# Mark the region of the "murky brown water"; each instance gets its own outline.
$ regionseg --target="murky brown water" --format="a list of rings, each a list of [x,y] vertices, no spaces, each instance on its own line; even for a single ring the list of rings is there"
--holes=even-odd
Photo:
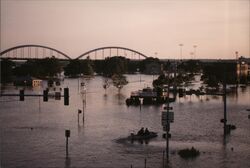
[[[106,94],[102,86],[103,82],[102,77],[96,77],[85,81],[87,86],[86,105],[84,109],[85,115],[85,121],[83,124],[80,116],[80,123],[77,122],[77,110],[83,108],[82,97],[78,90],[78,79],[65,79],[63,85],[69,87],[70,91],[70,105],[65,107],[62,100],[58,101],[50,98],[48,102],[43,102],[42,98],[34,97],[36,98],[26,97],[24,102],[19,101],[19,97],[0,97],[1,139],[1,166],[5,168],[24,167],[56,167],[117,168],[140,167],[144,167],[144,159],[147,158],[147,167],[153,168],[157,167],[162,168],[162,152],[165,148],[165,140],[160,136],[163,132],[161,124],[161,106],[142,106],[141,111],[139,107],[131,106],[127,107],[124,100],[129,97],[130,92],[147,86],[151,86],[152,76],[142,75],[141,77],[144,82],[134,82],[139,80],[139,75],[128,75],[129,84],[122,89],[119,95],[117,89],[112,86],[108,88]],[[250,107],[250,87],[248,86],[245,90],[239,89],[238,95],[232,94],[228,96],[228,123],[235,124],[237,128],[227,138],[226,145],[223,141],[223,124],[219,122],[223,115],[223,103],[221,97],[204,96],[199,98],[195,96],[178,99],[173,105],[175,115],[174,121],[171,125],[171,131],[172,137],[170,141],[170,167],[197,167],[201,168],[220,167],[230,168],[241,167],[250,167],[250,121],[246,116],[250,113],[245,110]],[[116,141],[127,136],[132,132],[136,132],[141,126],[147,127],[151,130],[158,132],[159,136],[146,144],[124,142]],[[195,159],[191,160],[183,160],[177,153],[178,150],[184,148],[193,146],[201,151],[201,155]],[[65,137],[64,133],[65,129],[71,129],[71,136],[69,139],[69,159],[65,159]],[[4,93],[19,93],[14,87],[6,87]],[[27,90],[27,92],[38,93],[39,89]]]

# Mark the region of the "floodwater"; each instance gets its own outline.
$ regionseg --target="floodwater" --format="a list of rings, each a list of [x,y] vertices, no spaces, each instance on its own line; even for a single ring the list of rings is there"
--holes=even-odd
[[[105,91],[103,88],[103,81],[102,77],[97,76],[93,78],[83,80],[86,84],[87,90],[86,96],[80,93],[81,87],[78,79],[65,79],[61,87],[69,87],[70,95],[70,106],[64,106],[63,99],[57,100],[50,98],[48,102],[43,102],[43,98],[35,97],[25,97],[25,101],[19,101],[19,97],[0,97],[1,139],[1,167],[6,168],[14,168],[18,167],[31,168],[52,168],[63,167],[68,168],[72,167],[81,168],[127,168],[132,166],[135,168],[143,168],[145,157],[147,160],[146,168],[162,168],[162,154],[166,147],[166,141],[162,137],[163,132],[161,122],[161,116],[162,106],[149,105],[140,107],[131,106],[127,107],[125,101],[129,97],[130,92],[150,85],[155,76],[141,75],[128,75],[127,77],[130,83],[121,90],[120,95],[115,87],[111,86]],[[184,98],[177,98],[176,102],[171,104],[174,112],[174,121],[171,125],[170,131],[172,136],[170,140],[170,161],[169,166],[175,168],[181,167],[204,168],[216,167],[221,168],[233,168],[237,167],[246,168],[250,167],[250,121],[247,116],[250,112],[246,111],[250,106],[250,86],[244,89],[238,88],[238,94],[229,94],[227,97],[228,123],[236,125],[237,128],[230,133],[224,141],[223,134],[223,124],[219,122],[223,115],[223,102],[221,97],[217,96],[204,96],[200,97],[192,96],[187,96]],[[157,132],[159,136],[145,144],[120,140],[143,127],[147,127],[151,130]],[[193,146],[202,153],[197,158],[189,160],[182,159],[178,154],[178,150],[185,148],[190,148]],[[65,134],[66,128],[71,131],[69,139],[69,155],[66,159],[65,148],[66,139]],[[2,93],[19,93],[18,88],[6,86]],[[43,92],[41,88],[27,89],[24,92],[38,94]],[[78,109],[84,110],[84,123],[80,113],[78,122]],[[138,82],[141,77],[142,81]]]

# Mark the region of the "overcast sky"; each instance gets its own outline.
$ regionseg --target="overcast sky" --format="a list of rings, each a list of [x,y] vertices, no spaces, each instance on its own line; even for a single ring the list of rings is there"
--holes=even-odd
[[[180,48],[179,44],[183,44],[183,58],[191,58],[191,54],[194,50],[194,45],[197,45],[196,52],[196,58],[235,58],[235,51],[239,51],[239,54],[250,57],[250,0],[1,0],[1,51],[11,47],[24,44],[38,44],[52,47],[62,51],[74,58],[89,50],[100,47],[113,46],[127,47],[138,51],[148,56],[156,56],[160,58],[180,58]]]

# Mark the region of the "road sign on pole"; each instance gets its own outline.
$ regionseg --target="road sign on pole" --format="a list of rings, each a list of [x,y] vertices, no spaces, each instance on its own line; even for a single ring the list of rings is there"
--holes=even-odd
[[[164,111],[162,113],[162,125],[166,125],[166,123],[169,123],[167,122],[172,123],[174,122],[174,112],[170,112]]]
[[[170,107],[166,106],[165,105],[164,110],[173,110],[173,107]]]
[[[169,133],[170,129],[170,124],[167,124],[163,126],[163,131],[168,131]]]

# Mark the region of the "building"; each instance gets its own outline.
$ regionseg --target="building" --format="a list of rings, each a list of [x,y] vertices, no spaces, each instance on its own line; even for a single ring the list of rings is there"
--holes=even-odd
[[[250,58],[246,58],[242,56],[237,60],[237,72],[238,80],[242,79],[243,78],[248,78],[249,80],[250,76]]]
[[[42,82],[42,80],[33,78],[32,81],[32,86],[35,87],[41,86]]]
[[[19,77],[15,77],[14,79],[14,82],[13,82],[15,86],[30,86],[34,87],[41,86],[42,82],[42,80],[34,78],[35,77],[27,76],[23,76]]]

